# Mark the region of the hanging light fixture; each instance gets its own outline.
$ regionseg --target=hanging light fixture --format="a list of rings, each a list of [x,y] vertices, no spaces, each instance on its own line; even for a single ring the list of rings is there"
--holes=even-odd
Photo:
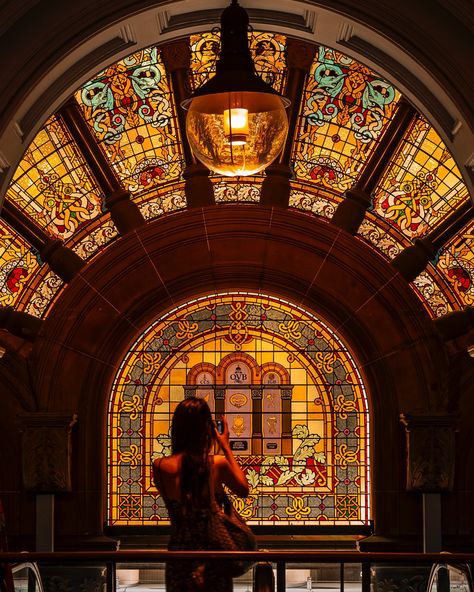
[[[180,104],[187,111],[186,132],[190,146],[195,156],[210,170],[226,176],[251,175],[258,173],[274,161],[282,149],[288,130],[288,121],[285,109],[291,102],[278,93],[257,75],[248,45],[248,15],[236,0],[232,0],[231,4],[221,14],[221,51],[216,66],[216,75],[195,91],[193,95]]]

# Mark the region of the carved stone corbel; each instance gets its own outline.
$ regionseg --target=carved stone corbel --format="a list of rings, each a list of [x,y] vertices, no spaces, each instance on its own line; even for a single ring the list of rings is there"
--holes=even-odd
[[[455,449],[455,436],[456,428],[459,418],[455,415],[449,414],[401,414],[400,419],[406,430],[407,454],[407,491],[418,491],[422,493],[438,493],[452,490],[454,481]]]
[[[18,415],[20,429],[22,436],[21,440],[22,450],[22,474],[23,486],[26,491],[38,493],[59,493],[71,491],[71,454],[72,450],[71,441],[71,434],[72,426],[77,422],[77,415],[54,412],[39,411]]]

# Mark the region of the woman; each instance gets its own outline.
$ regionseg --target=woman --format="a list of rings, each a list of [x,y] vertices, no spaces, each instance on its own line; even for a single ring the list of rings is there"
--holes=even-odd
[[[153,464],[153,474],[154,482],[165,502],[172,526],[172,533],[169,544],[169,550],[204,550],[209,548],[208,539],[208,525],[213,495],[218,503],[225,485],[240,497],[246,497],[249,491],[247,481],[243,472],[237,463],[230,448],[227,421],[223,421],[224,428],[222,435],[218,432],[213,422],[209,407],[203,399],[191,397],[182,401],[177,407],[173,416],[171,430],[172,455],[168,457],[156,459]],[[168,564],[166,570],[166,592],[195,592],[199,591],[232,592],[232,577],[215,562],[204,563],[185,561],[179,562],[175,561]],[[214,441],[220,446],[224,455],[214,455],[212,452]]]

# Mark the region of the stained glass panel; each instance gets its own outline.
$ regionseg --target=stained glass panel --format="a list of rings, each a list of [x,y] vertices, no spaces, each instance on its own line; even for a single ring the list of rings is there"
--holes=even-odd
[[[432,318],[440,317],[447,313],[459,308],[455,300],[449,293],[446,286],[437,270],[432,265],[428,265],[426,270],[424,271],[410,284],[424,305],[426,309]]]
[[[31,246],[27,243],[0,218],[0,305],[4,307],[16,307],[18,302],[22,297],[29,283],[39,268],[38,259],[32,251]]]
[[[46,230],[51,236],[66,239],[73,235],[78,229],[101,213],[102,196],[85,162],[72,138],[59,118],[54,116],[47,123],[34,139],[25,153],[14,175],[13,180],[7,192],[7,199],[12,201],[18,208],[25,211],[35,222]]]
[[[341,194],[356,182],[367,158],[386,127],[394,112],[400,95],[390,84],[368,68],[347,56],[327,47],[320,46],[318,54],[310,70],[302,102],[293,154],[293,168],[297,179],[310,181],[314,184]]]
[[[183,162],[174,102],[159,51],[155,46],[137,52],[107,68],[86,84],[76,95],[85,117],[110,161],[117,175],[132,194],[138,195],[171,180],[178,180],[182,174]]]
[[[459,171],[451,155],[437,133],[423,118],[419,117],[409,131],[399,149],[394,156],[374,194],[374,212],[388,220],[410,238],[422,236],[435,227],[445,217],[454,211],[458,205],[469,198],[467,189],[463,182]]]
[[[214,193],[216,203],[227,202],[245,202],[258,203],[260,200],[262,177],[240,177],[228,178],[219,176],[212,179],[214,183]]]
[[[362,378],[348,349],[327,325],[306,311],[279,299],[244,293],[233,293],[198,299],[172,311],[152,324],[139,338],[126,355],[114,381],[109,404],[108,487],[108,524],[113,525],[168,524],[163,502],[151,482],[150,465],[154,458],[170,453],[170,419],[177,404],[187,395],[204,396],[215,413],[225,413],[231,430],[231,445],[247,477],[251,493],[247,499],[233,499],[239,510],[252,524],[272,526],[293,525],[365,525],[370,519],[369,488],[369,442],[367,400]]]
[[[279,34],[257,31],[250,31],[249,36],[249,47],[255,66],[256,72],[277,91],[283,93],[286,76],[286,37]],[[211,32],[198,34],[190,36],[191,66],[190,86],[194,90],[201,86],[215,74],[217,57],[220,50],[220,34],[217,29]]]
[[[291,181],[290,184],[291,188],[290,193],[289,206],[298,209],[303,210],[322,217],[330,219],[333,215],[338,204],[341,200],[340,196],[329,191],[325,191],[320,188],[316,188],[308,183],[302,183]]]
[[[446,283],[455,296],[461,306],[472,306],[474,303],[474,221],[467,226],[461,232],[442,249],[439,255],[437,266],[438,273],[442,274]]]
[[[187,205],[184,187],[184,182],[179,182],[160,187],[152,193],[146,195],[139,205],[140,211],[146,220],[151,220],[168,213],[180,210],[185,209]]]
[[[110,218],[109,214],[101,216],[101,219],[89,226],[84,236],[75,236],[73,241],[66,245],[74,250],[83,260],[88,260],[103,250],[111,242],[119,236],[118,230]]]
[[[22,305],[21,309],[34,316],[41,318],[46,318],[57,297],[60,295],[64,282],[53,272],[47,266],[43,266],[39,271],[34,282],[30,286],[28,297]]]

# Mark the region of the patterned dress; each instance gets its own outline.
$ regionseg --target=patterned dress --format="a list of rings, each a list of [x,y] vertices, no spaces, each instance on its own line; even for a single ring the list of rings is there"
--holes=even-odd
[[[233,592],[232,578],[225,569],[219,569],[219,562],[169,561],[166,567],[166,592]],[[179,501],[167,499],[163,494],[164,500],[168,511],[172,527],[172,532],[168,546],[168,550],[209,550],[208,533],[208,527],[211,509],[207,508],[195,510],[192,516],[188,517],[183,516],[182,507]],[[216,501],[219,501],[216,493]]]

